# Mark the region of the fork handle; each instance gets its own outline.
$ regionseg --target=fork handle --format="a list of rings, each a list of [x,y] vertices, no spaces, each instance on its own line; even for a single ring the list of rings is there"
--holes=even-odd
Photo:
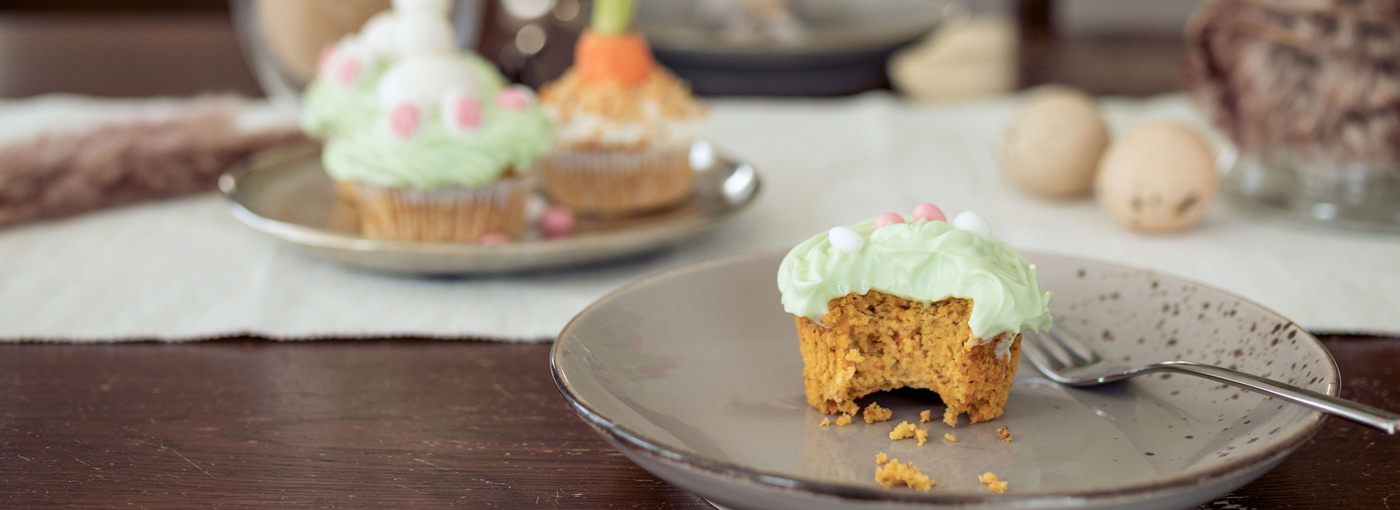
[[[1265,394],[1307,407],[1377,428],[1394,435],[1400,427],[1400,414],[1392,413],[1381,409],[1319,393],[1299,387],[1221,367],[1185,361],[1167,361],[1148,366],[1151,371],[1168,370],[1199,376],[1240,388]]]

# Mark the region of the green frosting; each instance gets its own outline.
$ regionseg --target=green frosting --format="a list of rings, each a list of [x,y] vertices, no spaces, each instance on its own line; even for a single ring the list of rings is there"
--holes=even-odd
[[[484,111],[480,130],[470,135],[451,134],[435,111],[425,118],[419,132],[409,140],[396,140],[387,133],[388,122],[382,118],[368,127],[337,134],[328,141],[323,152],[323,162],[329,174],[336,180],[358,182],[388,187],[407,187],[430,190],[453,185],[474,187],[492,183],[508,168],[523,173],[531,170],[534,164],[551,149],[553,126],[538,107],[520,111],[509,111],[496,107],[493,102],[483,102]]]
[[[786,312],[820,321],[831,299],[851,294],[864,294],[872,289],[925,304],[953,297],[969,299],[974,302],[969,325],[974,336],[985,341],[1003,333],[1017,333],[1027,330],[1043,331],[1049,329],[1052,320],[1048,310],[1050,293],[1042,290],[1037,281],[1034,267],[1002,241],[994,238],[986,239],[975,233],[954,228],[948,222],[919,220],[906,216],[906,223],[888,225],[877,230],[873,219],[851,226],[867,240],[859,252],[849,253],[833,247],[825,232],[798,245],[785,256],[779,268],[777,280]]]
[[[387,187],[410,187],[429,191],[446,186],[476,187],[494,182],[504,171],[528,172],[537,161],[549,152],[553,137],[553,124],[537,106],[520,111],[505,110],[495,104],[494,97],[507,83],[490,62],[474,54],[462,53],[457,56],[469,63],[478,79],[482,117],[480,128],[469,135],[449,132],[435,104],[425,112],[418,133],[406,140],[395,139],[388,132],[387,110],[379,107],[375,87],[388,65],[382,63],[352,87],[344,87],[318,77],[306,91],[302,121],[303,127],[308,133],[327,138],[322,158],[327,171],[336,180],[358,182]]]

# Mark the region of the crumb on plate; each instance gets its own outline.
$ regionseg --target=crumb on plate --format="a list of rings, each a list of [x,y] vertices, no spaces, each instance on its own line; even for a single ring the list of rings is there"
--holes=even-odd
[[[879,452],[876,456],[876,461],[877,465],[882,465],[888,462],[888,458],[887,454],[883,452]]]
[[[956,441],[957,443],[957,438],[954,434],[950,433],[945,433],[943,437],[946,441],[955,443]]]
[[[889,409],[883,408],[876,403],[873,402],[863,410],[863,419],[868,425],[877,422],[885,421],[891,418],[893,411]]]
[[[824,417],[822,421],[820,422],[818,426],[821,427],[828,427],[830,424],[830,420],[828,417]]]
[[[931,421],[931,410],[925,410],[920,412],[919,417],[920,415],[920,423],[926,423]]]
[[[889,459],[888,463],[876,469],[875,480],[887,490],[896,485],[901,485],[927,492],[934,485],[935,481],[923,474],[912,464],[907,463],[902,464],[896,459]]]
[[[843,415],[839,417],[836,421],[836,425],[839,427],[843,427],[850,424],[852,422],[851,415],[847,414],[843,414]]]
[[[988,472],[978,477],[978,481],[987,485],[988,489],[993,492],[998,494],[1002,494],[1006,493],[1008,482],[999,480],[997,476],[990,472]]]
[[[1013,439],[1010,433],[1008,426],[1003,426],[997,429],[998,437],[1001,441],[1011,443]]]

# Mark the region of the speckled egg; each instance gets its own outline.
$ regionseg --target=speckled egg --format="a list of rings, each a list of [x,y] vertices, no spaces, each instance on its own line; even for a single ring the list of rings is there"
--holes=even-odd
[[[1011,119],[1003,135],[999,150],[1001,166],[1008,179],[1018,188],[1035,195],[1054,198],[1064,198],[1082,195],[1091,189],[1099,161],[1109,141],[1109,134],[1098,108],[1092,98],[1077,90],[1060,87],[1051,87],[1032,94]]]
[[[1176,122],[1156,121],[1137,126],[1112,144],[1101,160],[1095,185],[1097,202],[1123,227],[1140,232],[1167,232],[1185,230],[1201,220],[1218,194],[1219,178],[1210,146],[1197,132]]]

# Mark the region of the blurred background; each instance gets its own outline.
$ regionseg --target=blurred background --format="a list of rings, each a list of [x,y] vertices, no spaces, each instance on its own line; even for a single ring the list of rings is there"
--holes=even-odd
[[[643,2],[638,22],[652,40],[659,59],[689,80],[702,95],[846,95],[872,89],[891,89],[931,99],[990,95],[1052,82],[1072,85],[1093,94],[1146,95],[1177,90],[1185,48],[1182,32],[1197,1],[1116,0],[885,0],[878,2],[798,0],[701,0],[693,2]],[[387,0],[0,0],[0,97],[15,98],[58,92],[113,96],[183,95],[226,91],[255,97],[284,84],[294,89],[321,46],[341,32],[355,30],[371,14],[388,6]],[[456,17],[463,45],[477,48],[515,80],[534,85],[557,76],[569,64],[575,35],[587,22],[588,0],[457,0]],[[941,76],[941,89],[918,90],[927,76]]]

